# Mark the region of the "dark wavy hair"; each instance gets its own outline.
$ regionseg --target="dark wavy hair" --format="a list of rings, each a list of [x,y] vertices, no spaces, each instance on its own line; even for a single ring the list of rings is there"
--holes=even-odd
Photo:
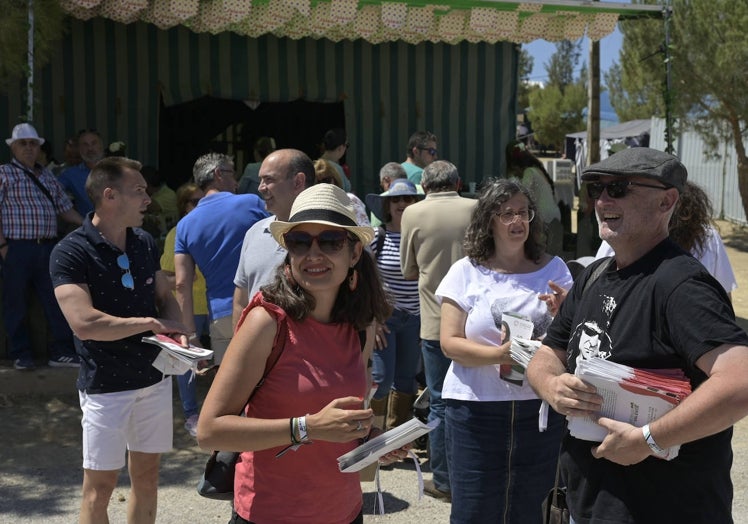
[[[540,160],[535,157],[527,148],[525,144],[519,141],[513,141],[508,144],[505,149],[505,154],[507,169],[507,177],[514,177],[520,180],[523,178],[524,171],[528,168],[533,167],[537,169],[542,173],[554,192],[555,192],[555,186],[551,177]]]
[[[347,279],[340,285],[337,297],[333,307],[331,318],[332,322],[346,322],[352,324],[356,330],[363,330],[374,321],[384,323],[392,311],[380,279],[379,271],[368,249],[363,249],[361,256],[353,268],[349,269],[349,277],[354,269],[358,271],[358,285],[354,291],[350,291]],[[289,261],[288,257],[276,270],[273,282],[260,288],[266,300],[281,307],[290,317],[300,321],[306,318],[315,307],[315,299],[299,285],[288,280],[285,269]],[[349,236],[349,244],[351,251],[359,240],[354,236]]]
[[[537,264],[545,252],[545,247],[542,221],[538,217],[537,207],[528,188],[513,180],[492,178],[484,182],[477,204],[472,213],[471,219],[467,229],[463,246],[465,254],[476,263],[485,264],[494,254],[496,250],[491,225],[494,216],[502,204],[521,192],[528,200],[528,209],[535,211],[535,218],[529,225],[529,234],[524,246],[525,256]]]
[[[708,226],[714,226],[712,221],[713,209],[710,199],[701,187],[691,182],[687,182],[684,189],[680,194],[676,209],[671,218],[669,223],[670,237],[685,251],[699,255],[703,254],[703,250],[707,239]]]

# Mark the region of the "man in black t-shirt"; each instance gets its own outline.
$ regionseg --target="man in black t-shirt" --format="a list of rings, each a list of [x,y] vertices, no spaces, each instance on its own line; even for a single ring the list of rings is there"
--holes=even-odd
[[[127,520],[134,522],[155,522],[160,454],[172,448],[172,377],[165,377],[152,365],[159,353],[159,347],[142,342],[142,337],[155,333],[180,334],[181,344],[187,344],[186,327],[179,322],[180,312],[165,276],[160,270],[159,255],[154,239],[140,228],[150,200],[139,162],[121,157],[112,157],[100,161],[93,168],[86,182],[86,190],[94,205],[94,212],[87,215],[82,226],[65,237],[52,251],[50,270],[57,300],[75,335],[76,350],[82,362],[77,384],[82,412],[84,470],[80,522],[108,522],[107,507],[127,455],[131,486]]]
[[[562,445],[561,470],[568,489],[568,501],[574,522],[639,523],[685,522],[694,523],[732,522],[731,446],[732,424],[748,413],[748,388],[744,387],[748,369],[748,336],[734,322],[734,313],[724,290],[702,265],[668,238],[668,223],[687,178],[686,168],[673,156],[646,148],[635,148],[621,152],[585,170],[582,177],[595,204],[601,238],[612,245],[616,256],[602,272],[595,272],[602,261],[589,266],[567,296],[543,343],[528,367],[528,378],[535,389],[557,412],[572,417],[598,413],[603,401],[594,388],[573,375],[578,362],[594,356],[638,368],[657,369],[681,368],[690,380],[694,392],[673,410],[642,428],[603,417],[597,421],[608,432],[602,443],[584,441],[567,435]],[[669,447],[681,445],[677,457],[668,456]],[[598,275],[588,287],[584,285],[593,274]]]

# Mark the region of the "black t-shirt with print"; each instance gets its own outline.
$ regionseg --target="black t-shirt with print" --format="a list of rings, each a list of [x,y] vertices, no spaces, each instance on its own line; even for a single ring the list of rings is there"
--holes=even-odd
[[[701,264],[667,239],[633,264],[619,271],[612,265],[582,294],[584,283],[600,262],[588,267],[573,287],[548,331],[543,342],[553,348],[567,351],[567,368],[573,373],[578,360],[594,355],[634,367],[654,369],[681,368],[689,378],[694,389],[708,377],[694,365],[702,355],[723,344],[748,345],[748,335],[734,322],[734,313],[725,291]],[[562,471],[567,483],[572,514],[577,523],[651,523],[674,522],[704,523],[731,522],[732,485],[730,477],[732,428],[682,446],[677,459],[666,461],[652,457],[632,466],[621,466],[603,459],[594,459],[590,450],[596,444],[567,436],[563,444]]]

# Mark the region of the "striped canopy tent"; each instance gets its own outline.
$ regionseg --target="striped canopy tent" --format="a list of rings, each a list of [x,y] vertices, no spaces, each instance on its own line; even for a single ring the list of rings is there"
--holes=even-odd
[[[595,41],[611,33],[619,19],[653,15],[661,10],[658,6],[633,6],[629,4],[570,0],[529,0],[519,1],[497,0],[409,0],[405,2],[389,2],[378,0],[60,0],[62,7],[74,17],[86,20],[98,16],[124,23],[142,21],[154,24],[163,30],[182,24],[197,32],[219,33],[228,31],[252,37],[268,34],[295,39],[307,37],[328,39],[332,41],[363,39],[374,44],[400,40],[413,44],[421,42],[443,42],[453,44],[463,41],[495,43],[501,41],[524,43],[542,38],[549,41],[574,40],[586,36]]]
[[[357,193],[377,190],[379,168],[388,161],[404,161],[407,139],[415,130],[431,130],[438,136],[439,156],[455,163],[465,183],[501,174],[504,164],[503,145],[515,137],[518,53],[516,43],[536,39],[599,38],[612,31],[619,18],[660,14],[656,6],[553,0],[524,2],[460,0],[438,4],[337,0],[58,0],[71,17],[70,28],[47,65],[34,68],[34,125],[55,147],[59,159],[64,139],[89,126],[99,130],[107,143],[120,139],[127,144],[127,155],[176,174],[168,179],[173,188],[190,176],[191,164],[204,146],[193,141],[196,132],[218,136],[240,169],[250,160],[252,133],[270,134],[291,128],[309,132],[308,141],[279,140],[279,147],[297,147],[312,154],[324,131],[321,121],[293,116],[273,122],[277,129],[259,129],[260,113],[274,104],[338,104],[351,146],[345,155]],[[24,113],[25,91],[22,81],[0,94],[0,126],[10,130]],[[228,123],[207,110],[187,111],[207,98],[242,104],[236,118]],[[185,108],[175,126],[167,129],[163,114]],[[0,147],[0,162],[10,153]]]

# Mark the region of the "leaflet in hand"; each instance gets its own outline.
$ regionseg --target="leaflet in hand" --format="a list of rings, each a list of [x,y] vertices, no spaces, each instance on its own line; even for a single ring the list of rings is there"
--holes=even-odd
[[[518,313],[510,312],[502,313],[501,321],[502,319],[502,344],[509,340],[513,340],[517,338],[524,339],[531,339],[533,332],[534,326],[532,321]],[[519,386],[522,386],[524,382],[526,365],[517,364],[509,365],[504,364],[500,365],[500,377],[506,381]]]
[[[159,346],[162,350],[154,361],[152,365],[166,375],[180,375],[192,370],[197,370],[198,361],[207,360],[213,357],[213,351],[192,345],[188,347],[183,347],[175,340],[165,335],[160,334],[142,338],[142,341]]]
[[[366,442],[349,452],[337,458],[340,472],[356,472],[375,462],[381,457],[394,450],[398,449],[434,429],[440,423],[438,419],[425,424],[416,418],[413,418],[407,422],[388,431]]]
[[[581,361],[577,366],[575,375],[597,388],[597,393],[604,399],[599,415],[628,423],[637,427],[643,426],[659,418],[671,410],[690,394],[692,386],[681,369],[644,370],[634,368],[599,358],[593,358]],[[590,417],[567,417],[570,434],[578,439],[601,442],[608,432]],[[674,446],[670,451],[672,457],[676,456],[679,446]]]

